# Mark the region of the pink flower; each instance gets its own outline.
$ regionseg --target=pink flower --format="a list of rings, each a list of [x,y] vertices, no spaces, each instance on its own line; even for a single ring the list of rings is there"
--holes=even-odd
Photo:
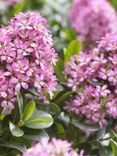
[[[23,152],[23,156],[38,156],[36,155],[41,156],[56,156],[60,155],[63,156],[61,155],[68,156],[84,156],[84,152],[82,149],[79,154],[74,150],[72,149],[71,144],[66,141],[67,140],[62,140],[53,138],[49,143],[49,140],[47,138],[43,138],[39,143],[35,144],[32,148],[28,149],[24,154]]]
[[[49,93],[51,98],[56,90],[57,83],[57,79],[55,75],[54,74],[54,67],[53,67],[56,61],[57,54],[55,52],[54,48],[52,47],[53,43],[52,38],[50,31],[46,28],[46,19],[42,17],[39,13],[35,12],[28,12],[26,13],[21,13],[17,14],[14,18],[11,19],[8,26],[4,27],[1,27],[0,32],[0,64],[1,62],[0,69],[0,85],[4,86],[4,85],[11,90],[13,90],[12,94],[5,90],[5,87],[1,87],[0,92],[0,100],[2,104],[2,108],[3,106],[5,109],[4,113],[5,112],[9,109],[13,109],[9,103],[10,102],[8,98],[10,93],[12,96],[12,98],[15,98],[15,94],[23,90],[26,90],[33,87],[33,88],[37,89],[40,98],[47,101],[46,96],[47,93]],[[12,104],[13,106],[13,102],[11,102]]]
[[[18,92],[21,90],[21,87],[25,89],[28,89],[29,88],[28,83],[29,78],[26,76],[22,74],[17,74],[17,77],[11,77],[10,82],[10,83],[15,84],[15,91]]]
[[[107,0],[73,0],[72,5],[70,12],[70,14],[71,24],[73,28],[77,33],[78,34],[77,38],[81,40],[83,43],[85,48],[90,48],[94,47],[97,41],[100,41],[101,37],[105,36],[107,34],[105,33],[110,33],[117,30],[117,18],[116,13],[114,9],[111,5]],[[112,44],[112,46],[110,43],[110,46],[111,50],[113,46],[113,50],[116,45]]]
[[[98,47],[87,53],[81,53],[81,57],[76,55],[71,57],[70,61],[65,63],[65,68],[64,72],[66,75],[67,79],[67,85],[73,89],[71,90],[75,90],[79,89],[79,92],[74,97],[67,101],[65,106],[65,110],[72,112],[78,115],[79,116],[83,116],[85,120],[86,123],[91,124],[99,124],[101,127],[106,126],[107,122],[106,117],[109,116],[113,117],[113,118],[117,119],[117,99],[116,101],[117,93],[117,65],[116,61],[117,51],[117,33],[115,32],[116,33],[111,33],[102,38],[97,46]],[[86,57],[87,63],[83,63],[85,59]]]

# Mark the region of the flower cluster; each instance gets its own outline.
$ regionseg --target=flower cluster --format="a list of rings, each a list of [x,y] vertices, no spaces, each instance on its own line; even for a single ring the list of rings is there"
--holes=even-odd
[[[35,12],[29,12],[25,13],[20,13],[17,15],[12,19],[7,27],[2,27],[0,30],[0,87],[0,104],[4,109],[4,111],[8,114],[10,110],[12,110],[14,106],[13,105],[15,99],[15,95],[16,93],[21,91],[21,89],[25,89],[25,90],[34,86],[37,90],[41,99],[45,100],[45,93],[49,93],[51,98],[53,95],[53,93],[56,89],[57,82],[56,80],[56,76],[54,75],[54,71],[53,67],[56,62],[56,58],[57,54],[56,54],[54,49],[52,46],[53,42],[49,30],[45,27],[46,21],[46,19],[42,17],[39,13]]]
[[[21,0],[0,0],[0,13],[4,13],[7,8],[7,7],[12,6],[15,4],[19,3]]]
[[[83,53],[82,52],[80,56],[72,56],[70,62],[67,62],[65,66],[65,74],[67,74],[67,83],[70,88],[71,86],[73,90],[77,90],[78,92],[74,99],[71,100],[66,103],[65,109],[69,111],[74,112],[79,115],[85,116],[86,120],[86,122],[91,123],[99,123],[101,127],[102,126],[106,124],[106,117],[109,116],[114,117],[112,118],[117,119],[117,34],[116,32],[114,33],[108,34],[104,37],[101,40],[97,47],[87,54]]]
[[[66,141],[65,141],[58,139],[53,138],[50,143],[49,140],[47,138],[43,138],[45,139],[42,139],[40,143],[38,143],[32,147],[33,148],[27,150],[23,155],[24,156],[38,156],[36,155],[41,156],[81,156],[85,155],[83,153],[85,152],[81,151],[80,154],[78,154],[74,151],[73,150],[71,147],[71,144]]]
[[[112,6],[111,6],[107,0],[73,0],[73,2],[70,15],[71,20],[71,24],[72,26],[78,34],[78,39],[79,39],[84,43],[84,47],[87,48],[92,48],[92,46],[95,46],[97,40],[98,41],[99,41],[101,37],[105,36],[106,33],[110,33],[116,30],[117,30],[117,18],[116,13]],[[90,45],[91,47],[88,46]]]

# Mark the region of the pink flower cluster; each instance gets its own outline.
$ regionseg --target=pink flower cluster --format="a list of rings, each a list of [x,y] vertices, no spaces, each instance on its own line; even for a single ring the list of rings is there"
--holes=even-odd
[[[25,90],[34,87],[36,88],[39,94],[39,97],[44,100],[46,98],[44,94],[49,93],[51,98],[53,96],[53,92],[56,91],[56,84],[57,86],[56,76],[54,75],[54,71],[53,67],[56,62],[56,58],[57,54],[56,54],[54,49],[52,46],[53,42],[49,31],[46,27],[46,19],[42,17],[39,13],[35,12],[29,12],[25,13],[20,13],[17,15],[12,19],[7,27],[2,27],[0,30],[0,104],[4,109],[4,111],[8,114],[14,107],[15,94],[19,92],[24,89]]]
[[[65,141],[58,139],[53,138],[50,143],[49,140],[47,138],[43,138],[45,139],[42,139],[40,143],[38,143],[31,148],[26,151],[23,155],[24,156],[81,156],[85,155],[83,153],[85,152],[81,151],[80,154],[77,154],[75,150],[74,152],[72,148],[71,149],[71,144],[66,141]]]
[[[73,0],[73,2],[70,14],[71,22],[72,27],[73,27],[78,34],[78,39],[80,39],[84,44],[85,48],[93,48],[88,46],[95,46],[97,40],[98,41],[99,41],[101,37],[105,36],[106,33],[110,33],[116,30],[117,30],[117,18],[116,13],[112,6],[111,6],[107,0]]]
[[[66,103],[65,109],[71,112],[75,112],[76,114],[84,116],[86,118],[86,122],[91,123],[99,123],[101,127],[102,126],[106,124],[106,122],[105,118],[108,116],[112,117],[117,120],[117,33],[110,33],[112,34],[108,34],[103,38],[102,38],[97,48],[93,49],[92,52],[86,53],[88,54],[83,53],[82,52],[80,56],[72,56],[70,62],[67,62],[65,66],[65,74],[67,74],[67,83],[70,88],[71,86],[73,90],[77,90],[79,93],[71,100],[67,102]]]

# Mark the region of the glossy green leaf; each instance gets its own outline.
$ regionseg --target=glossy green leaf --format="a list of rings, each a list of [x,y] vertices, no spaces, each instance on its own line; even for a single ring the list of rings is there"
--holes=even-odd
[[[104,137],[106,132],[106,128],[101,128],[103,129],[99,129],[98,132],[97,130],[95,134],[90,137],[90,141],[98,140],[102,139],[103,141],[103,137]]]
[[[55,104],[59,105],[60,103],[60,106],[63,102],[65,100],[75,93],[74,91],[69,91],[65,93],[61,96],[61,97],[54,102]]]
[[[36,101],[32,100],[30,101],[29,102],[26,106],[23,113],[23,121],[25,121],[29,119],[33,114],[35,110],[36,105],[35,107],[35,102]]]
[[[19,128],[13,124],[14,123],[9,122],[9,127],[12,135],[16,137],[20,137],[24,135],[24,132]]]
[[[22,118],[23,106],[23,98],[20,92],[18,93],[17,94],[17,98],[18,104],[20,115],[21,119]]]
[[[28,90],[32,95],[39,96],[39,95],[38,91],[34,88],[30,88],[32,89],[28,89]]]
[[[60,108],[58,107],[59,106],[53,103],[49,103],[51,104],[40,104],[38,108],[40,108],[44,110],[50,114],[53,115],[58,115],[60,112]]]
[[[101,146],[100,145],[99,152],[100,155],[98,156],[113,156],[111,152],[108,148]],[[115,155],[114,154],[114,156],[115,156]]]
[[[75,55],[79,55],[81,50],[82,50],[82,46],[81,42],[77,40],[73,40],[68,46],[67,51],[65,53],[65,62],[69,61],[71,56]]]
[[[22,152],[25,152],[26,150],[26,146],[24,145],[18,144],[14,142],[6,141],[0,140],[0,146],[11,148],[16,149]]]
[[[72,120],[72,122],[71,123],[76,127],[83,131],[88,132],[95,132],[99,130],[99,127],[91,126],[80,122],[76,120]]]
[[[29,134],[25,134],[24,137],[29,140],[39,142],[43,137],[47,137],[48,138],[49,137],[47,133],[43,130],[39,130],[36,132],[32,132]]]
[[[50,127],[53,123],[53,119],[51,115],[48,113],[43,111],[35,110],[34,114],[33,115],[30,119],[30,120],[25,121],[24,124],[26,127],[34,129],[42,129]]]
[[[54,69],[57,76],[60,81],[65,82],[65,75],[63,74],[64,68],[64,63],[62,59],[58,56],[57,60],[58,60],[56,64]]]

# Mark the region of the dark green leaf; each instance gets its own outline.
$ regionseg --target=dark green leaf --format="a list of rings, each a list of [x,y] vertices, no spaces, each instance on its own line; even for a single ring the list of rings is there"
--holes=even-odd
[[[100,146],[99,150],[100,156],[113,156],[111,152],[108,148],[101,146]]]
[[[72,120],[72,122],[71,123],[78,128],[83,131],[88,132],[95,132],[99,130],[99,127],[91,126],[80,122],[76,120]]]
[[[38,91],[33,88],[27,90],[32,94],[36,96],[39,96],[38,92],[36,92]]]
[[[56,115],[60,113],[60,109],[59,109],[58,105],[54,104],[55,103],[51,103],[49,104],[41,104],[40,103],[39,108],[41,107],[41,109],[42,109],[53,115]]]
[[[61,105],[64,101],[65,100],[75,93],[74,91],[69,91],[67,92],[60,97],[60,98],[55,101],[55,104],[59,105],[60,104]]]
[[[16,149],[22,152],[25,152],[26,150],[26,146],[12,142],[6,141],[8,142],[0,140],[0,146],[11,148]]]
[[[49,137],[47,133],[43,130],[38,130],[38,132],[31,132],[31,134],[26,134],[23,136],[29,140],[38,142],[44,137]]]
[[[66,135],[66,131],[63,126],[62,124],[56,122],[55,124],[57,136],[60,136],[65,137]]]
[[[22,93],[17,93],[17,98],[19,109],[21,119],[22,118],[23,106],[23,98],[21,94]]]

